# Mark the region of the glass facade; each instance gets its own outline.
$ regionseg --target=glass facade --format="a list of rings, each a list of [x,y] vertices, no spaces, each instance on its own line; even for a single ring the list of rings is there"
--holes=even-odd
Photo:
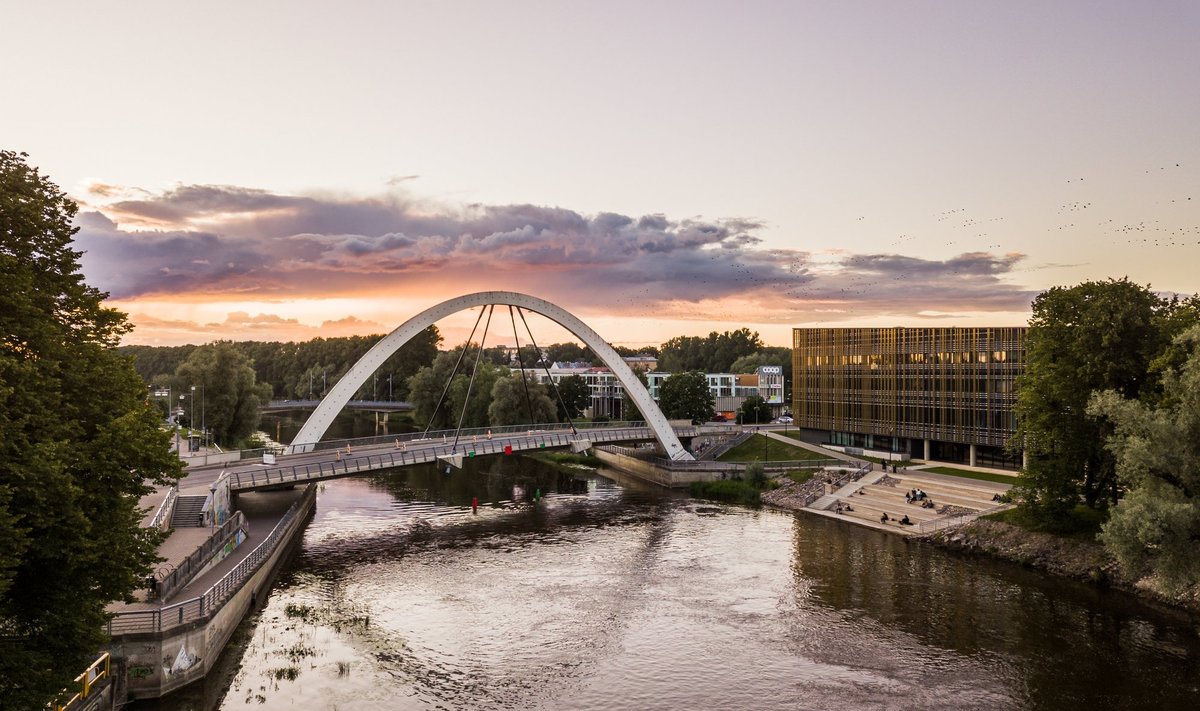
[[[1006,445],[1014,430],[1015,379],[1024,368],[1026,327],[976,328],[793,328],[793,410],[796,426],[828,432],[833,439],[867,438],[887,443],[893,450],[904,449],[903,440],[922,440],[997,448]]]

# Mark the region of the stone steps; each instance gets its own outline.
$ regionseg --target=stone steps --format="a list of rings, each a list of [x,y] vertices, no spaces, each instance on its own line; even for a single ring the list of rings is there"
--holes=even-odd
[[[200,527],[204,525],[203,518],[203,507],[207,497],[203,495],[190,496],[180,495],[176,500],[171,520],[171,528],[194,527]]]

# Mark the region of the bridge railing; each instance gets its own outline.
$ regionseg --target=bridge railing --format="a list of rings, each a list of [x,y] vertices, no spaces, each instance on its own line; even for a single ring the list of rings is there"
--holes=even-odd
[[[916,530],[921,533],[927,533],[971,522],[982,516],[1010,508],[1012,508],[1012,504],[1002,504],[1002,505],[978,511],[953,514],[921,522],[917,526]]]
[[[515,452],[545,448],[570,446],[573,442],[586,441],[594,443],[653,437],[648,427],[610,427],[572,433],[569,429],[550,432],[519,430],[524,436],[517,438],[508,437],[493,440],[475,435],[466,438],[460,437],[457,447],[449,437],[445,444],[438,445],[436,439],[407,440],[408,443],[435,443],[410,450],[398,447],[384,452],[364,450],[368,445],[358,444],[364,451],[360,455],[348,454],[333,461],[278,466],[273,468],[253,471],[236,472],[229,475],[230,488],[235,491],[293,484],[301,482],[347,476],[388,468],[433,462],[442,457],[459,456],[469,457],[504,453],[509,446]],[[689,437],[694,429],[683,427],[676,430]],[[404,446],[406,441],[402,439],[397,445]]]
[[[464,439],[484,437],[490,432],[495,436],[527,433],[570,432],[573,427],[566,423],[536,423],[538,424],[471,428],[465,428],[459,431],[453,430],[435,430],[427,433],[419,432],[326,440],[311,445],[313,451],[318,451],[343,448],[347,446],[367,446],[399,442],[406,443],[444,439],[448,442],[455,438],[456,431],[460,445]],[[646,426],[644,421],[614,421],[598,423],[586,422],[575,423],[574,428],[577,432],[587,432],[599,430],[642,428]]]
[[[191,554],[176,567],[163,577],[157,585],[158,598],[165,599],[193,578],[224,545],[240,530],[249,533],[249,526],[242,511],[236,511],[232,516]]]
[[[124,611],[116,614],[107,622],[106,630],[109,636],[153,632],[159,632],[199,620],[214,612],[242,586],[275,551],[284,538],[300,512],[315,495],[316,489],[310,485],[301,498],[292,505],[263,541],[256,546],[243,560],[201,595],[196,597],[156,609]]]

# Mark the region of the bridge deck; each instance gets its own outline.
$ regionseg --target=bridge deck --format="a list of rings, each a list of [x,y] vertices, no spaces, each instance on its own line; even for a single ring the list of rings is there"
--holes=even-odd
[[[510,447],[512,453],[542,449],[568,447],[577,442],[600,443],[654,439],[650,427],[639,427],[594,429],[572,433],[568,430],[499,435],[489,439],[460,440],[457,445],[439,440],[409,440],[398,445],[377,445],[357,450],[322,450],[302,455],[289,455],[280,459],[296,461],[291,464],[283,462],[273,468],[258,464],[255,468],[245,467],[229,473],[231,491],[246,491],[355,475],[377,470],[435,462],[438,458],[457,455],[467,457],[502,454]],[[695,436],[697,427],[676,427],[677,436],[685,437]]]

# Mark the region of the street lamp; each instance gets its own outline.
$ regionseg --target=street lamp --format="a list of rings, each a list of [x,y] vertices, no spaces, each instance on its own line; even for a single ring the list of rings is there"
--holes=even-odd
[[[190,387],[191,395],[191,415],[189,418],[189,451],[190,449],[190,439],[191,433],[194,429],[194,409],[195,401],[194,403],[196,387],[197,386],[193,385]]]

